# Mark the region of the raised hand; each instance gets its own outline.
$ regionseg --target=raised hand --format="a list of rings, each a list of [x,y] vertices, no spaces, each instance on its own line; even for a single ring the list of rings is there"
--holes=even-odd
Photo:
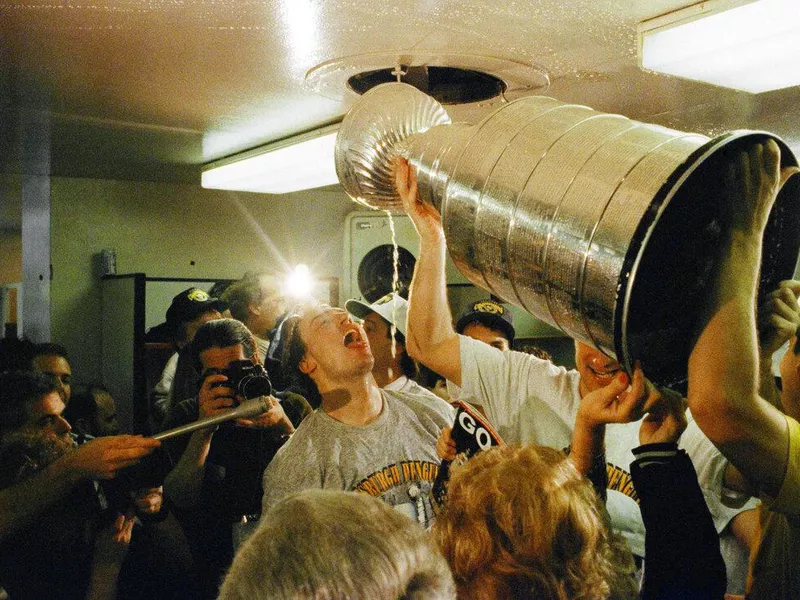
[[[254,418],[236,420],[237,425],[254,428],[267,428],[276,427],[281,433],[292,433],[294,428],[291,422],[285,413],[283,408],[279,401],[273,396],[267,396],[267,400],[270,406],[269,410]]]
[[[657,402],[651,406],[640,427],[639,434],[640,444],[645,444],[677,442],[687,425],[686,408],[686,401],[679,393],[666,390],[661,393]]]
[[[216,416],[224,412],[235,404],[234,391],[230,388],[221,384],[227,381],[227,377],[222,374],[216,373],[206,376],[198,394],[198,405],[199,419]]]
[[[80,446],[74,451],[67,454],[63,459],[66,463],[67,468],[78,478],[88,478],[109,479],[115,477],[119,470],[134,464],[160,446],[160,442],[152,439],[129,435],[121,435],[94,439]]]
[[[750,233],[763,231],[780,185],[780,151],[775,141],[770,139],[766,142],[754,144],[745,152],[741,152],[735,160],[730,161],[720,209],[723,217],[734,231]]]
[[[777,289],[772,291],[762,303],[758,310],[758,319],[759,347],[762,358],[770,358],[786,342],[795,336],[800,326],[800,306],[797,301],[800,294],[800,281],[787,280],[780,283]]]
[[[108,525],[98,532],[95,541],[94,557],[95,565],[100,564],[113,564],[120,565],[126,554],[132,537],[132,533],[135,522],[135,515],[131,514],[118,514],[114,522]]]
[[[397,158],[395,162],[395,186],[403,202],[404,210],[412,220],[419,235],[424,239],[443,237],[441,217],[435,209],[423,203],[419,198],[416,177],[413,169],[405,159]]]
[[[582,398],[578,412],[578,418],[582,424],[591,428],[610,423],[625,423],[639,420],[650,408],[658,402],[662,393],[644,377],[641,367],[637,361],[632,380],[626,373],[621,372],[606,386],[589,393]]]
[[[451,461],[455,459],[457,453],[456,449],[456,445],[451,436],[452,428],[448,427],[444,427],[437,441],[436,449],[437,455],[441,460],[447,460]]]

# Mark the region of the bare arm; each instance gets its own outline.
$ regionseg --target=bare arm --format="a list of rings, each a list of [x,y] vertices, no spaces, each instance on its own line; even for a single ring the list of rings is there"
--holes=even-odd
[[[570,448],[570,459],[581,474],[587,477],[597,456],[605,453],[604,440],[607,423],[628,422],[631,414],[639,400],[635,394],[624,394],[628,384],[628,376],[622,372],[607,386],[589,393],[582,399],[578,410]]]
[[[752,559],[753,555],[758,551],[758,547],[760,540],[760,535],[759,516],[757,507],[739,513],[733,517],[728,526],[736,539],[745,547],[749,550]]]
[[[103,438],[91,441],[55,461],[41,472],[26,480],[0,491],[0,540],[18,532],[32,523],[53,504],[63,498],[81,481],[92,478],[105,479],[114,477],[118,470],[136,463],[141,458],[153,451],[160,444],[155,440],[128,435]]]
[[[742,473],[770,495],[776,495],[781,485],[787,465],[788,442],[786,421],[781,413],[758,394],[759,358],[756,336],[755,301],[763,233],[769,213],[779,188],[779,148],[771,141],[741,154],[729,173],[728,192],[722,205],[728,234],[721,244],[719,264],[701,322],[700,332],[689,359],[689,405],[698,424],[707,436]]]
[[[435,210],[419,202],[415,175],[407,162],[401,159],[396,166],[396,186],[404,204],[405,209],[411,218],[420,237],[420,251],[410,288],[406,345],[409,355],[457,385],[461,385],[461,369],[459,339],[452,325],[452,317],[447,299],[445,269],[446,245],[440,217]]]

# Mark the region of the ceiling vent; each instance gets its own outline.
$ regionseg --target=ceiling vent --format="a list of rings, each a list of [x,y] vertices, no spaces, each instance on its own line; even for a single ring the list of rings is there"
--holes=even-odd
[[[504,101],[527,95],[546,93],[550,83],[547,71],[533,64],[500,58],[458,53],[383,52],[351,56],[330,60],[314,67],[307,72],[305,80],[307,87],[328,98],[349,103],[379,84],[400,80],[417,88],[444,104],[452,107],[461,105],[485,108]]]
[[[503,80],[493,75],[479,71],[454,67],[432,66],[416,66],[400,65],[399,67],[381,69],[359,73],[347,79],[347,86],[360,95],[377,85],[399,81],[411,85],[435,99],[443,105],[460,104],[487,101],[504,94],[507,86]]]

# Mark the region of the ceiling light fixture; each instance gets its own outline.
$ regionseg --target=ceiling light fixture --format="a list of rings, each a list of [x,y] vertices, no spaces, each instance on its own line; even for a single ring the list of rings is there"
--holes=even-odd
[[[800,13],[795,0],[708,0],[639,24],[639,65],[646,69],[730,88],[756,93],[800,85]]]
[[[313,131],[207,164],[201,175],[201,185],[205,188],[278,194],[320,187],[338,183],[334,160],[334,149],[339,123]]]

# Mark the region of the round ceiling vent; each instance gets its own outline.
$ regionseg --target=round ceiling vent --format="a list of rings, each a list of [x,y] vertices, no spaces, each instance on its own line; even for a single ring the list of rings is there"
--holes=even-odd
[[[357,55],[330,60],[315,66],[306,73],[305,82],[314,91],[330,99],[342,101],[352,100],[378,84],[399,80],[415,87],[437,99],[440,103],[452,106],[477,103],[493,103],[495,99],[512,99],[525,95],[546,93],[550,83],[548,73],[539,66],[507,59],[459,53],[428,53],[416,51],[412,53],[394,52],[385,52]]]
[[[400,65],[399,67],[381,69],[359,73],[347,79],[347,86],[358,94],[362,94],[380,84],[395,82],[399,79],[404,83],[411,85],[445,105],[486,101],[501,95],[506,91],[506,84],[503,80],[493,75],[479,71],[454,67]]]

